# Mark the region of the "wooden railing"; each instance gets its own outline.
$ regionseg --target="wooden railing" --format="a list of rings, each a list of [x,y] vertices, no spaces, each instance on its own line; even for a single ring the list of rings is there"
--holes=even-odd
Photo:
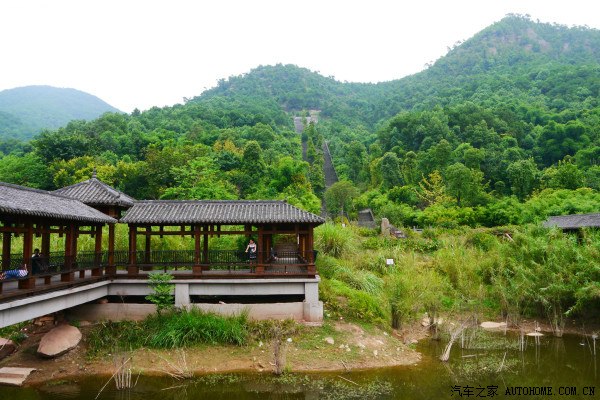
[[[3,256],[0,271],[19,269],[27,261],[30,266],[31,276],[37,277],[78,272],[82,274],[87,270],[98,270],[109,266],[111,258],[113,266],[120,267],[138,266],[145,270],[157,268],[167,270],[190,269],[195,266],[201,266],[203,271],[246,271],[250,273],[257,273],[256,267],[260,266],[263,272],[278,274],[283,273],[309,274],[307,267],[314,264],[315,258],[315,252],[285,251],[257,252],[253,254],[238,250],[210,250],[206,252],[200,252],[197,256],[194,250],[154,250],[150,251],[138,250],[133,256],[128,250],[118,250],[110,254],[106,252],[78,252],[76,256],[65,256],[64,252],[54,252],[25,260],[21,254],[12,254],[6,262]]]

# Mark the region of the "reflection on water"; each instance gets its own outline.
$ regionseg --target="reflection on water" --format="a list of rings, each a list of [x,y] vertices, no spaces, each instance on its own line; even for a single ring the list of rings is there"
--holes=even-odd
[[[425,340],[416,347],[424,355],[422,362],[415,366],[346,373],[292,374],[279,378],[263,374],[249,374],[207,375],[184,381],[178,381],[171,378],[141,377],[133,389],[117,391],[111,381],[97,399],[112,400],[257,399],[362,399],[444,399],[468,397],[475,398],[487,397],[520,399],[549,398],[541,395],[530,395],[551,389],[553,395],[566,394],[557,398],[600,398],[600,383],[598,379],[597,362],[592,339],[581,336],[566,336],[560,339],[547,336],[541,337],[538,345],[534,338],[526,338],[525,351],[520,351],[519,336],[492,335],[479,333],[465,341],[454,346],[449,363],[441,363],[438,359],[444,348],[443,342]],[[69,382],[50,383],[36,388],[0,388],[0,399],[21,400],[35,400],[94,399],[107,381],[107,377],[88,377]],[[507,387],[514,395],[506,396]],[[518,390],[522,390],[521,395],[515,397]]]

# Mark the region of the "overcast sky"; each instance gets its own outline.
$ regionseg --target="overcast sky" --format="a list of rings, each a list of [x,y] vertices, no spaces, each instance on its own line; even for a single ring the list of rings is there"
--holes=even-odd
[[[0,0],[0,90],[29,85],[46,85],[75,88],[92,94],[125,112],[181,103],[184,97],[193,97],[214,86],[219,79],[244,73],[260,65],[295,64],[343,81],[364,82],[388,81],[418,72],[427,64],[444,55],[455,42],[467,39],[509,13],[528,14],[535,20],[600,28],[600,2],[593,0],[403,0],[334,1],[324,0],[287,1],[244,0]]]

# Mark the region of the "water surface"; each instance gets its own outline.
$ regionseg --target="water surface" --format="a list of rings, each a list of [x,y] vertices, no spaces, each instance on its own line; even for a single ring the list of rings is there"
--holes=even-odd
[[[201,376],[190,380],[179,381],[172,378],[132,377],[136,387],[126,390],[116,390],[112,381],[100,392],[108,377],[83,377],[67,382],[48,383],[35,388],[0,388],[0,399],[20,400],[111,399],[127,400],[246,399],[433,399],[491,398],[502,399],[587,399],[600,398],[600,382],[597,369],[597,357],[593,353],[593,341],[582,336],[570,335],[560,339],[544,335],[537,344],[534,338],[527,338],[525,351],[519,351],[519,336],[505,336],[500,333],[492,335],[475,334],[462,340],[465,348],[461,348],[461,339],[454,345],[449,363],[441,363],[438,358],[446,344],[442,341],[424,340],[416,346],[423,355],[423,360],[417,365],[402,367],[344,373],[292,374],[279,378],[266,374],[251,373]],[[600,353],[600,342],[596,341],[597,349]],[[543,395],[551,390],[552,396]]]

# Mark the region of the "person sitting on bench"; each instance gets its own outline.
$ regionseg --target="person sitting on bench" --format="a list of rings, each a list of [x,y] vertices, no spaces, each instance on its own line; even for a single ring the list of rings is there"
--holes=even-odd
[[[32,272],[34,275],[40,273],[47,272],[48,268],[47,259],[44,258],[40,252],[40,250],[36,248],[31,258]]]

